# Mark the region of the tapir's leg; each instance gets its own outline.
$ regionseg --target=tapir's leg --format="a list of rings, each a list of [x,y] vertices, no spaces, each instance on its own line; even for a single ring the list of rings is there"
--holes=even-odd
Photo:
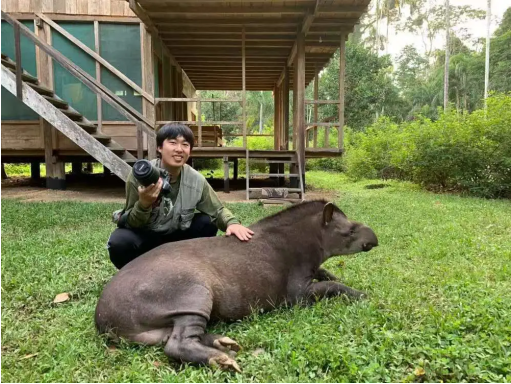
[[[313,278],[319,281],[338,281],[339,279],[334,275],[325,269],[321,268],[319,268]]]
[[[202,364],[209,364],[215,366],[219,366],[223,369],[233,369],[241,373],[241,371],[235,360],[223,352],[205,345],[201,339],[204,335],[207,322],[206,318],[196,315],[182,315],[173,318],[173,331],[165,346],[164,351],[167,356],[180,361]]]
[[[337,282],[327,281],[312,283],[309,287],[307,294],[307,300],[314,300],[314,298],[332,297],[334,296],[345,295],[351,299],[362,299],[368,296],[365,293],[351,288],[343,284]]]

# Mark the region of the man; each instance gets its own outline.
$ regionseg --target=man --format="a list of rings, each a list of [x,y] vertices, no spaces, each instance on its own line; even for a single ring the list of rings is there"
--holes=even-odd
[[[216,236],[218,229],[225,231],[227,236],[234,235],[241,241],[248,241],[254,233],[240,224],[230,211],[223,206],[213,189],[201,174],[186,164],[194,144],[194,135],[189,127],[179,124],[167,124],[157,132],[156,139],[159,158],[150,162],[160,169],[161,176],[157,183],[144,187],[137,181],[131,171],[126,182],[126,203],[124,209],[113,214],[118,227],[111,235],[107,245],[111,261],[119,269],[140,255],[164,243],[196,238]],[[170,190],[162,191],[164,179],[170,183]]]

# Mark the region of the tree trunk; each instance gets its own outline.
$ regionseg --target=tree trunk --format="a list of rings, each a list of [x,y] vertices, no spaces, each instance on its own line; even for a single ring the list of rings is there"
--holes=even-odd
[[[260,102],[260,106],[259,121],[259,134],[262,134],[263,132],[263,104],[264,103]]]
[[[487,0],[487,10],[486,19],[487,25],[486,46],[485,69],[485,87],[484,92],[485,106],[485,110],[487,107],[486,100],[488,96],[489,82],[489,75],[490,53],[490,37],[491,15],[491,0]]]
[[[444,83],[444,111],[447,111],[448,107],[449,99],[448,95],[449,87],[449,75],[450,45],[450,19],[449,10],[450,12],[449,0],[445,0],[445,8],[446,34],[445,57]]]

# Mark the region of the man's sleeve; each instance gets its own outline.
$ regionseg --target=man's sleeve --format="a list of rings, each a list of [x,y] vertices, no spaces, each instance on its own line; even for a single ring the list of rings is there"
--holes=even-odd
[[[197,210],[210,216],[213,222],[217,225],[219,229],[225,232],[228,226],[232,224],[238,224],[240,223],[228,209],[223,206],[217,195],[213,189],[205,179],[203,189],[201,200],[197,206]]]
[[[140,228],[146,225],[149,221],[152,209],[152,207],[146,208],[148,209],[142,207],[139,202],[138,187],[131,172],[126,182],[126,201],[124,209],[119,221],[119,226],[131,228]]]

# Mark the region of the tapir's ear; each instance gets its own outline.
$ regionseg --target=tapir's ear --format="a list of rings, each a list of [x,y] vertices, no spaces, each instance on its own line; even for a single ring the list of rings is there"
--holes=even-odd
[[[334,207],[333,203],[326,203],[323,210],[323,223],[324,225],[328,225],[332,220],[334,211]]]

